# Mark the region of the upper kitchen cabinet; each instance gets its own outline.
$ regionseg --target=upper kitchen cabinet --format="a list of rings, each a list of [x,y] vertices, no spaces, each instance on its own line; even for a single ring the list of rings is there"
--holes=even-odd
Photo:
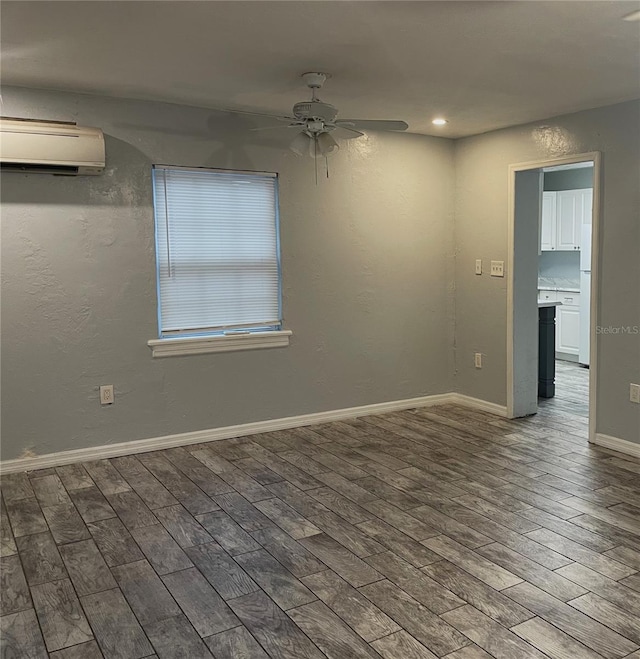
[[[578,190],[581,194],[581,211],[582,223],[585,224],[592,225],[593,193],[593,189],[589,188],[589,189]]]
[[[556,204],[557,210],[556,250],[561,251],[575,250],[579,248],[582,221],[580,209],[582,208],[580,197],[581,191],[577,190],[557,191],[557,200]]]
[[[541,251],[550,251],[555,250],[556,240],[556,212],[557,192],[547,192],[543,192],[541,219]]]
[[[541,251],[571,251],[580,249],[581,231],[582,224],[591,224],[592,204],[592,189],[578,189],[574,190],[552,191],[543,192],[541,219]]]

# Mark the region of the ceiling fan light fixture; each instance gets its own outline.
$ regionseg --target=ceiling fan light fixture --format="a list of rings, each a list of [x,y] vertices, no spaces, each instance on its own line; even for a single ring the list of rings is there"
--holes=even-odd
[[[432,120],[432,124],[438,126],[443,126],[447,124],[448,122],[446,119],[442,118],[435,118]]]
[[[339,150],[339,146],[335,139],[328,133],[325,132],[317,135],[318,155],[325,157]]]
[[[309,155],[310,151],[310,147],[312,140],[306,132],[302,131],[303,132],[298,133],[291,143],[289,148],[295,155],[302,156]]]

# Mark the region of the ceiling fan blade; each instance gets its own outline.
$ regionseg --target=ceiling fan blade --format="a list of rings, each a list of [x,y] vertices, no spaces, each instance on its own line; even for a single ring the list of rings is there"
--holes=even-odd
[[[371,120],[349,119],[335,121],[336,126],[365,130],[400,131],[407,130],[408,126],[407,122],[396,120]]]
[[[278,130],[294,128],[299,128],[305,125],[301,123],[293,123],[295,124],[284,125],[268,126],[251,128],[250,130],[253,131]]]
[[[352,139],[360,137],[365,134],[359,131],[347,126],[338,125],[330,132],[333,136],[343,140]]]
[[[215,112],[239,114],[254,116],[266,117],[280,121],[296,121],[295,117],[283,115],[279,115],[261,112],[250,111],[246,110],[231,108],[224,108],[214,107],[209,109]]]

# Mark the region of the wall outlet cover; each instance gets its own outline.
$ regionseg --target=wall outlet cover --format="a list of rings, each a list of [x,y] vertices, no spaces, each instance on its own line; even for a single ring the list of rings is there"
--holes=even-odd
[[[114,390],[113,385],[100,385],[100,401],[101,405],[110,405],[114,403]]]

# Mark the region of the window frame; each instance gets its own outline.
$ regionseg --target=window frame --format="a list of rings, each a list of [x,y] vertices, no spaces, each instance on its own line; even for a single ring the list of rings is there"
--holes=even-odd
[[[153,164],[151,173],[152,185],[155,261],[156,293],[158,338],[147,341],[153,357],[165,357],[207,353],[257,349],[288,346],[292,331],[283,329],[282,273],[280,227],[279,188],[279,175],[273,172]],[[275,231],[275,254],[276,258],[278,323],[254,327],[249,324],[215,328],[196,328],[185,330],[174,330],[162,331],[162,315],[160,263],[158,256],[158,222],[156,202],[156,172],[161,170],[169,171],[180,170],[225,174],[269,177],[274,179],[275,203],[274,213]]]

